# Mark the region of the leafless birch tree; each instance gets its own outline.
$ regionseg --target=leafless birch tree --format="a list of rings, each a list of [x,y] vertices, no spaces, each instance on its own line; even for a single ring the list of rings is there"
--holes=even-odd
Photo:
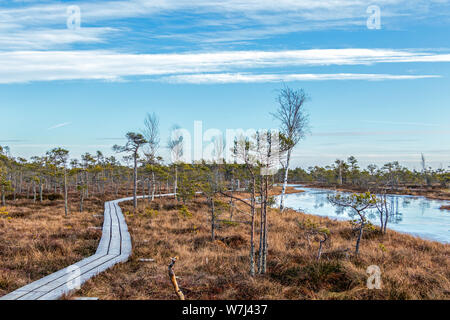
[[[284,138],[283,143],[284,147],[287,151],[285,159],[282,163],[284,171],[284,178],[282,192],[280,199],[280,210],[284,210],[284,198],[287,186],[289,170],[289,167],[293,150],[300,140],[304,138],[308,130],[309,119],[307,114],[306,114],[304,105],[308,98],[303,89],[294,90],[286,86],[280,91],[277,100],[279,105],[277,111],[272,115],[280,121],[281,129],[281,133]]]
[[[155,175],[155,171],[153,170],[154,166],[157,162],[157,153],[160,141],[159,128],[159,120],[155,113],[147,114],[147,115],[144,121],[145,128],[144,126],[143,134],[147,141],[147,147],[144,151],[147,158],[147,163],[151,165],[150,170],[151,168],[152,182],[152,190],[151,201],[153,201],[155,196],[156,188]],[[150,185],[149,190],[150,192]]]

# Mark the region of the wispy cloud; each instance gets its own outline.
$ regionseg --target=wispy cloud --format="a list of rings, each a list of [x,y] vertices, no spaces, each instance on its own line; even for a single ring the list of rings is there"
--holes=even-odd
[[[63,127],[67,126],[71,124],[70,122],[65,122],[63,123],[57,124],[48,128],[47,130],[52,130]]]
[[[125,24],[131,20],[146,18],[150,20],[159,19],[163,20],[164,30],[158,29],[157,35],[189,42],[230,42],[250,40],[272,37],[276,35],[308,30],[353,28],[365,25],[368,14],[366,10],[369,5],[376,4],[382,8],[383,21],[395,19],[407,19],[413,15],[416,21],[428,21],[435,23],[450,16],[448,0],[379,0],[375,2],[368,0],[225,0],[141,0],[119,1],[80,1],[69,3],[78,5],[81,9],[82,24],[89,34],[92,25],[107,24],[111,26]],[[36,31],[36,27],[47,29],[65,29],[68,3],[47,3],[16,1],[19,3],[0,9],[0,36],[17,35],[13,48],[24,47],[29,40],[32,33]],[[43,38],[32,41],[37,48],[56,44],[58,37],[52,42],[47,42]],[[183,22],[183,30],[180,30],[177,18],[181,14],[190,17]],[[107,37],[107,33],[118,33],[120,29],[112,29],[97,35],[99,37]],[[75,42],[90,41],[91,36],[71,39]],[[68,39],[60,38],[62,45],[66,44]],[[142,30],[132,30],[137,37]],[[202,25],[206,28],[197,28]],[[2,49],[8,48],[2,45]]]
[[[62,49],[62,47],[77,43],[103,43],[106,39],[106,35],[116,30],[112,28],[82,28],[78,30],[58,29],[44,29],[23,31],[25,30],[4,32],[0,32],[0,46],[1,50],[5,50],[7,48],[10,50],[40,50],[56,48]]]
[[[128,54],[109,51],[28,51],[0,52],[0,83],[15,83],[35,81],[74,80],[106,80],[113,81],[128,77],[151,77],[155,78],[184,75],[184,81],[200,79],[207,77],[213,78],[217,75],[203,75],[207,73],[224,73],[222,77],[223,81],[234,79],[249,79],[253,76],[240,74],[250,69],[273,68],[281,68],[307,67],[337,65],[370,65],[378,63],[450,62],[450,54],[407,50],[379,49],[317,49],[313,50],[256,51],[225,51],[202,53],[144,54]],[[291,77],[308,78],[312,80],[322,77],[335,78],[360,78],[376,80],[399,79],[408,79],[432,77],[437,75],[354,75],[350,74],[326,75],[309,74],[300,76],[296,75]],[[253,81],[266,78],[271,81],[278,81],[281,76],[259,75],[253,77]]]
[[[394,80],[407,80],[416,79],[435,78],[440,76],[434,75],[403,75],[381,74],[366,74],[348,73],[326,74],[254,74],[232,73],[223,73],[219,74],[205,74],[179,75],[160,78],[160,80],[172,83],[212,84],[223,83],[247,83],[274,82],[307,81],[316,81],[339,80],[366,80],[371,81]]]

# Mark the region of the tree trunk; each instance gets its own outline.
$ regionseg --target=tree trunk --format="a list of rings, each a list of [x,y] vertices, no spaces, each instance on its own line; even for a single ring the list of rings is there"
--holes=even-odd
[[[321,257],[322,252],[322,248],[324,243],[328,240],[328,236],[324,236],[326,237],[324,239],[319,241],[319,247],[317,259],[319,262]]]
[[[57,192],[57,183],[56,181],[57,173],[55,168],[54,177],[54,194],[58,193]]]
[[[383,230],[383,234],[386,234],[386,231],[389,218],[390,214],[390,210],[389,212],[387,204],[387,200],[386,198],[385,205],[385,216]]]
[[[64,191],[65,209],[65,216],[68,216],[68,196],[67,179],[67,175],[66,168],[64,168]]]
[[[150,192],[151,192],[151,183],[150,179],[147,179],[147,187],[148,191],[147,198],[149,204],[152,200]]]
[[[384,222],[384,218],[383,220],[384,216],[385,212],[384,213],[384,209],[382,206],[382,210],[378,213],[380,213],[380,230],[383,234]]]
[[[5,189],[5,188],[3,185],[2,187],[1,197],[2,201],[2,206],[4,206],[5,208],[6,204]]]
[[[39,183],[39,191],[40,201],[42,204],[43,200],[43,189],[42,178],[40,178]]]
[[[87,168],[85,172],[86,186],[86,197],[89,198],[89,175],[87,170]]]
[[[261,176],[260,189],[260,198],[261,196],[260,203],[260,237],[259,242],[258,263],[258,273],[262,274],[263,255],[264,245],[263,241],[264,237],[264,215],[263,206],[264,198],[262,181],[262,177]]]
[[[84,190],[81,190],[80,195],[80,213],[84,212],[83,211],[84,194]]]
[[[228,220],[232,221],[233,220],[234,204],[233,200],[234,199],[230,198],[230,219]],[[233,194],[231,191],[231,195]]]
[[[255,190],[255,178],[253,178],[252,196],[251,203],[251,231],[250,252],[250,274],[252,277],[255,276],[255,247],[254,243],[255,229],[255,201],[256,203],[255,197],[256,199]]]
[[[289,167],[290,160],[291,154],[291,150],[293,149],[289,149],[287,155],[285,172],[283,184],[282,191],[280,198],[280,211],[283,211],[284,207],[284,199],[288,181]]]
[[[266,273],[267,265],[268,242],[268,229],[267,208],[268,188],[268,176],[266,176],[265,179],[264,201],[263,203],[264,213],[264,228],[263,247],[263,251],[262,268],[262,272],[260,273],[264,274]]]
[[[96,177],[97,187],[97,191],[99,195],[101,193],[100,180],[100,175],[99,173]]]
[[[213,242],[215,239],[215,211],[214,200],[215,199],[211,198],[211,232],[211,238]]]
[[[364,224],[365,226],[364,222],[361,222],[361,226],[360,227],[358,236],[355,249],[355,255],[358,256],[359,252],[360,242],[363,234]]]
[[[156,191],[155,176],[154,172],[152,170],[152,194],[151,201],[154,201]]]
[[[14,175],[14,181],[13,196],[13,201],[16,201],[17,185],[17,177],[18,176]]]
[[[20,177],[18,189],[19,194],[23,193],[22,192],[23,176],[23,172],[20,172]]]
[[[137,207],[137,153],[135,153],[134,156],[134,170],[133,177],[134,181],[133,194],[133,204],[135,211]]]
[[[174,187],[175,199],[178,200],[177,193],[177,184],[178,174],[177,165],[175,165],[175,178]]]

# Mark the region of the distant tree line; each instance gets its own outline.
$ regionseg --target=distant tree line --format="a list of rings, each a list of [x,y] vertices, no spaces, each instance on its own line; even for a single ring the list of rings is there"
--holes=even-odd
[[[293,169],[289,171],[289,182],[316,183],[333,186],[344,186],[358,188],[366,190],[370,189],[375,190],[382,189],[395,190],[399,188],[418,187],[434,187],[447,188],[450,184],[450,171],[443,168],[435,169],[426,166],[424,157],[422,156],[422,170],[412,170],[399,164],[397,161],[387,163],[381,166],[371,164],[364,168],[359,167],[358,160],[353,156],[351,156],[346,160],[337,159],[333,164],[324,167],[318,166],[310,167],[306,169],[300,168]],[[282,183],[284,171],[280,171],[277,175],[277,181]]]

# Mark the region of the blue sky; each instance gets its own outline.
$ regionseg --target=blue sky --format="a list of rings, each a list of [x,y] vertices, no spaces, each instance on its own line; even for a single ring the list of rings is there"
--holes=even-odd
[[[277,124],[270,115],[277,107],[275,100],[277,93],[284,83],[294,88],[304,88],[311,98],[307,105],[312,131],[295,151],[293,166],[327,165],[337,159],[355,155],[363,165],[396,161],[412,168],[420,168],[420,154],[424,153],[429,166],[447,168],[450,164],[450,49],[448,45],[450,26],[450,2],[442,0],[428,1],[383,0],[379,1],[326,0],[322,1],[267,0],[131,1],[0,1],[0,145],[9,145],[13,155],[27,157],[41,154],[57,145],[69,148],[72,157],[99,150],[112,155],[111,145],[125,142],[122,138],[126,132],[140,130],[146,112],[155,112],[160,118],[162,147],[166,142],[171,128],[175,123],[192,132],[194,120],[203,121],[203,129],[276,128]],[[380,9],[380,29],[368,29],[367,21],[373,12],[367,8],[372,5]],[[72,14],[80,9],[80,20]],[[166,150],[162,149],[161,156],[168,158]]]

